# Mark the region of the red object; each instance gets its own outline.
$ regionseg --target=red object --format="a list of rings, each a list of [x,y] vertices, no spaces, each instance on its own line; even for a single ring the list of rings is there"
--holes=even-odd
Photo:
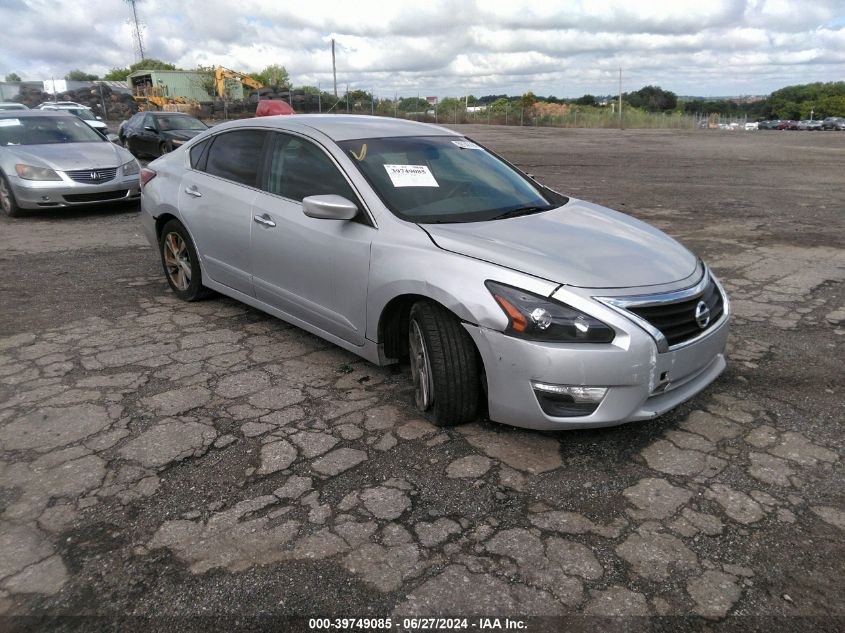
[[[295,114],[294,110],[287,102],[279,100],[263,100],[258,102],[256,112],[256,117],[266,116]]]
[[[158,174],[153,170],[145,167],[141,169],[140,178],[140,186],[142,190],[147,183],[154,178]]]

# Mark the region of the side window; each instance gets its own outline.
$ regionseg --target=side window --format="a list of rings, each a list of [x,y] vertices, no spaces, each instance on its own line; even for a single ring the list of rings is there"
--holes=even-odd
[[[258,130],[241,130],[220,134],[216,136],[207,154],[205,171],[210,174],[252,187],[257,186],[258,176],[258,169],[261,158],[266,132]]]
[[[266,189],[271,193],[299,201],[306,197],[314,195],[337,194],[357,203],[357,197],[346,180],[329,158],[322,150],[312,143],[299,138],[276,133],[271,154],[267,185]]]
[[[210,139],[207,139],[194,145],[190,149],[190,164],[193,169],[204,170],[205,161],[203,160],[203,155],[207,146],[209,145]]]
[[[144,127],[149,126],[156,127],[155,124],[154,118],[152,115],[148,114],[144,116],[143,125]]]

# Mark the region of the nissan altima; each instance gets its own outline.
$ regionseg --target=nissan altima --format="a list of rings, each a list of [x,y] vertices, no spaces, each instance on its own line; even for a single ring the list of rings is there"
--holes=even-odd
[[[142,170],[142,224],[149,241],[158,249],[167,281],[177,297],[191,302],[211,288],[302,328],[380,365],[409,361],[417,408],[439,425],[461,424],[483,416],[506,424],[543,430],[606,426],[656,417],[697,394],[722,373],[729,325],[729,301],[721,285],[705,263],[664,233],[627,215],[558,193],[533,179],[475,141],[441,127],[386,118],[340,115],[294,115],[237,121],[213,127]]]
[[[137,199],[140,195],[140,165],[129,152],[109,141],[76,116],[58,111],[27,110],[0,112],[0,210],[8,216],[19,216],[27,209],[45,209],[103,202]]]

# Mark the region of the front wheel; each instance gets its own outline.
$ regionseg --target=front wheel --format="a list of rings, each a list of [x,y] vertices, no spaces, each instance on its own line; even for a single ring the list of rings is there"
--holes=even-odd
[[[197,254],[191,239],[183,225],[177,220],[171,220],[164,226],[160,240],[160,249],[162,262],[167,281],[176,296],[185,301],[194,301],[205,297],[208,293],[207,289],[203,287],[201,271]]]
[[[10,217],[19,217],[24,214],[15,200],[14,193],[9,183],[4,174],[0,173],[0,210],[4,214]]]
[[[469,336],[455,316],[440,305],[427,301],[420,301],[412,306],[409,317],[409,352],[416,406],[422,412],[427,413],[437,426],[454,426],[475,420],[478,414],[479,392],[479,367],[474,346]]]
[[[171,150],[170,146],[167,142],[162,142],[159,146],[159,155],[162,156],[170,152]]]

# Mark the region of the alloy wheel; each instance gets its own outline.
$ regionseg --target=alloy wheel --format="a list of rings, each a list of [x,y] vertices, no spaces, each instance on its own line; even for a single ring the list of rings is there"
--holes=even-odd
[[[431,407],[434,397],[432,385],[431,366],[425,342],[420,328],[416,320],[412,319],[409,334],[410,363],[415,395],[415,404],[420,411],[426,411]]]
[[[12,208],[12,201],[11,192],[4,178],[0,176],[0,207],[5,214],[10,215]]]
[[[164,259],[168,277],[172,283],[178,290],[183,291],[187,290],[190,285],[192,268],[189,251],[183,238],[177,232],[169,232],[164,239]]]

